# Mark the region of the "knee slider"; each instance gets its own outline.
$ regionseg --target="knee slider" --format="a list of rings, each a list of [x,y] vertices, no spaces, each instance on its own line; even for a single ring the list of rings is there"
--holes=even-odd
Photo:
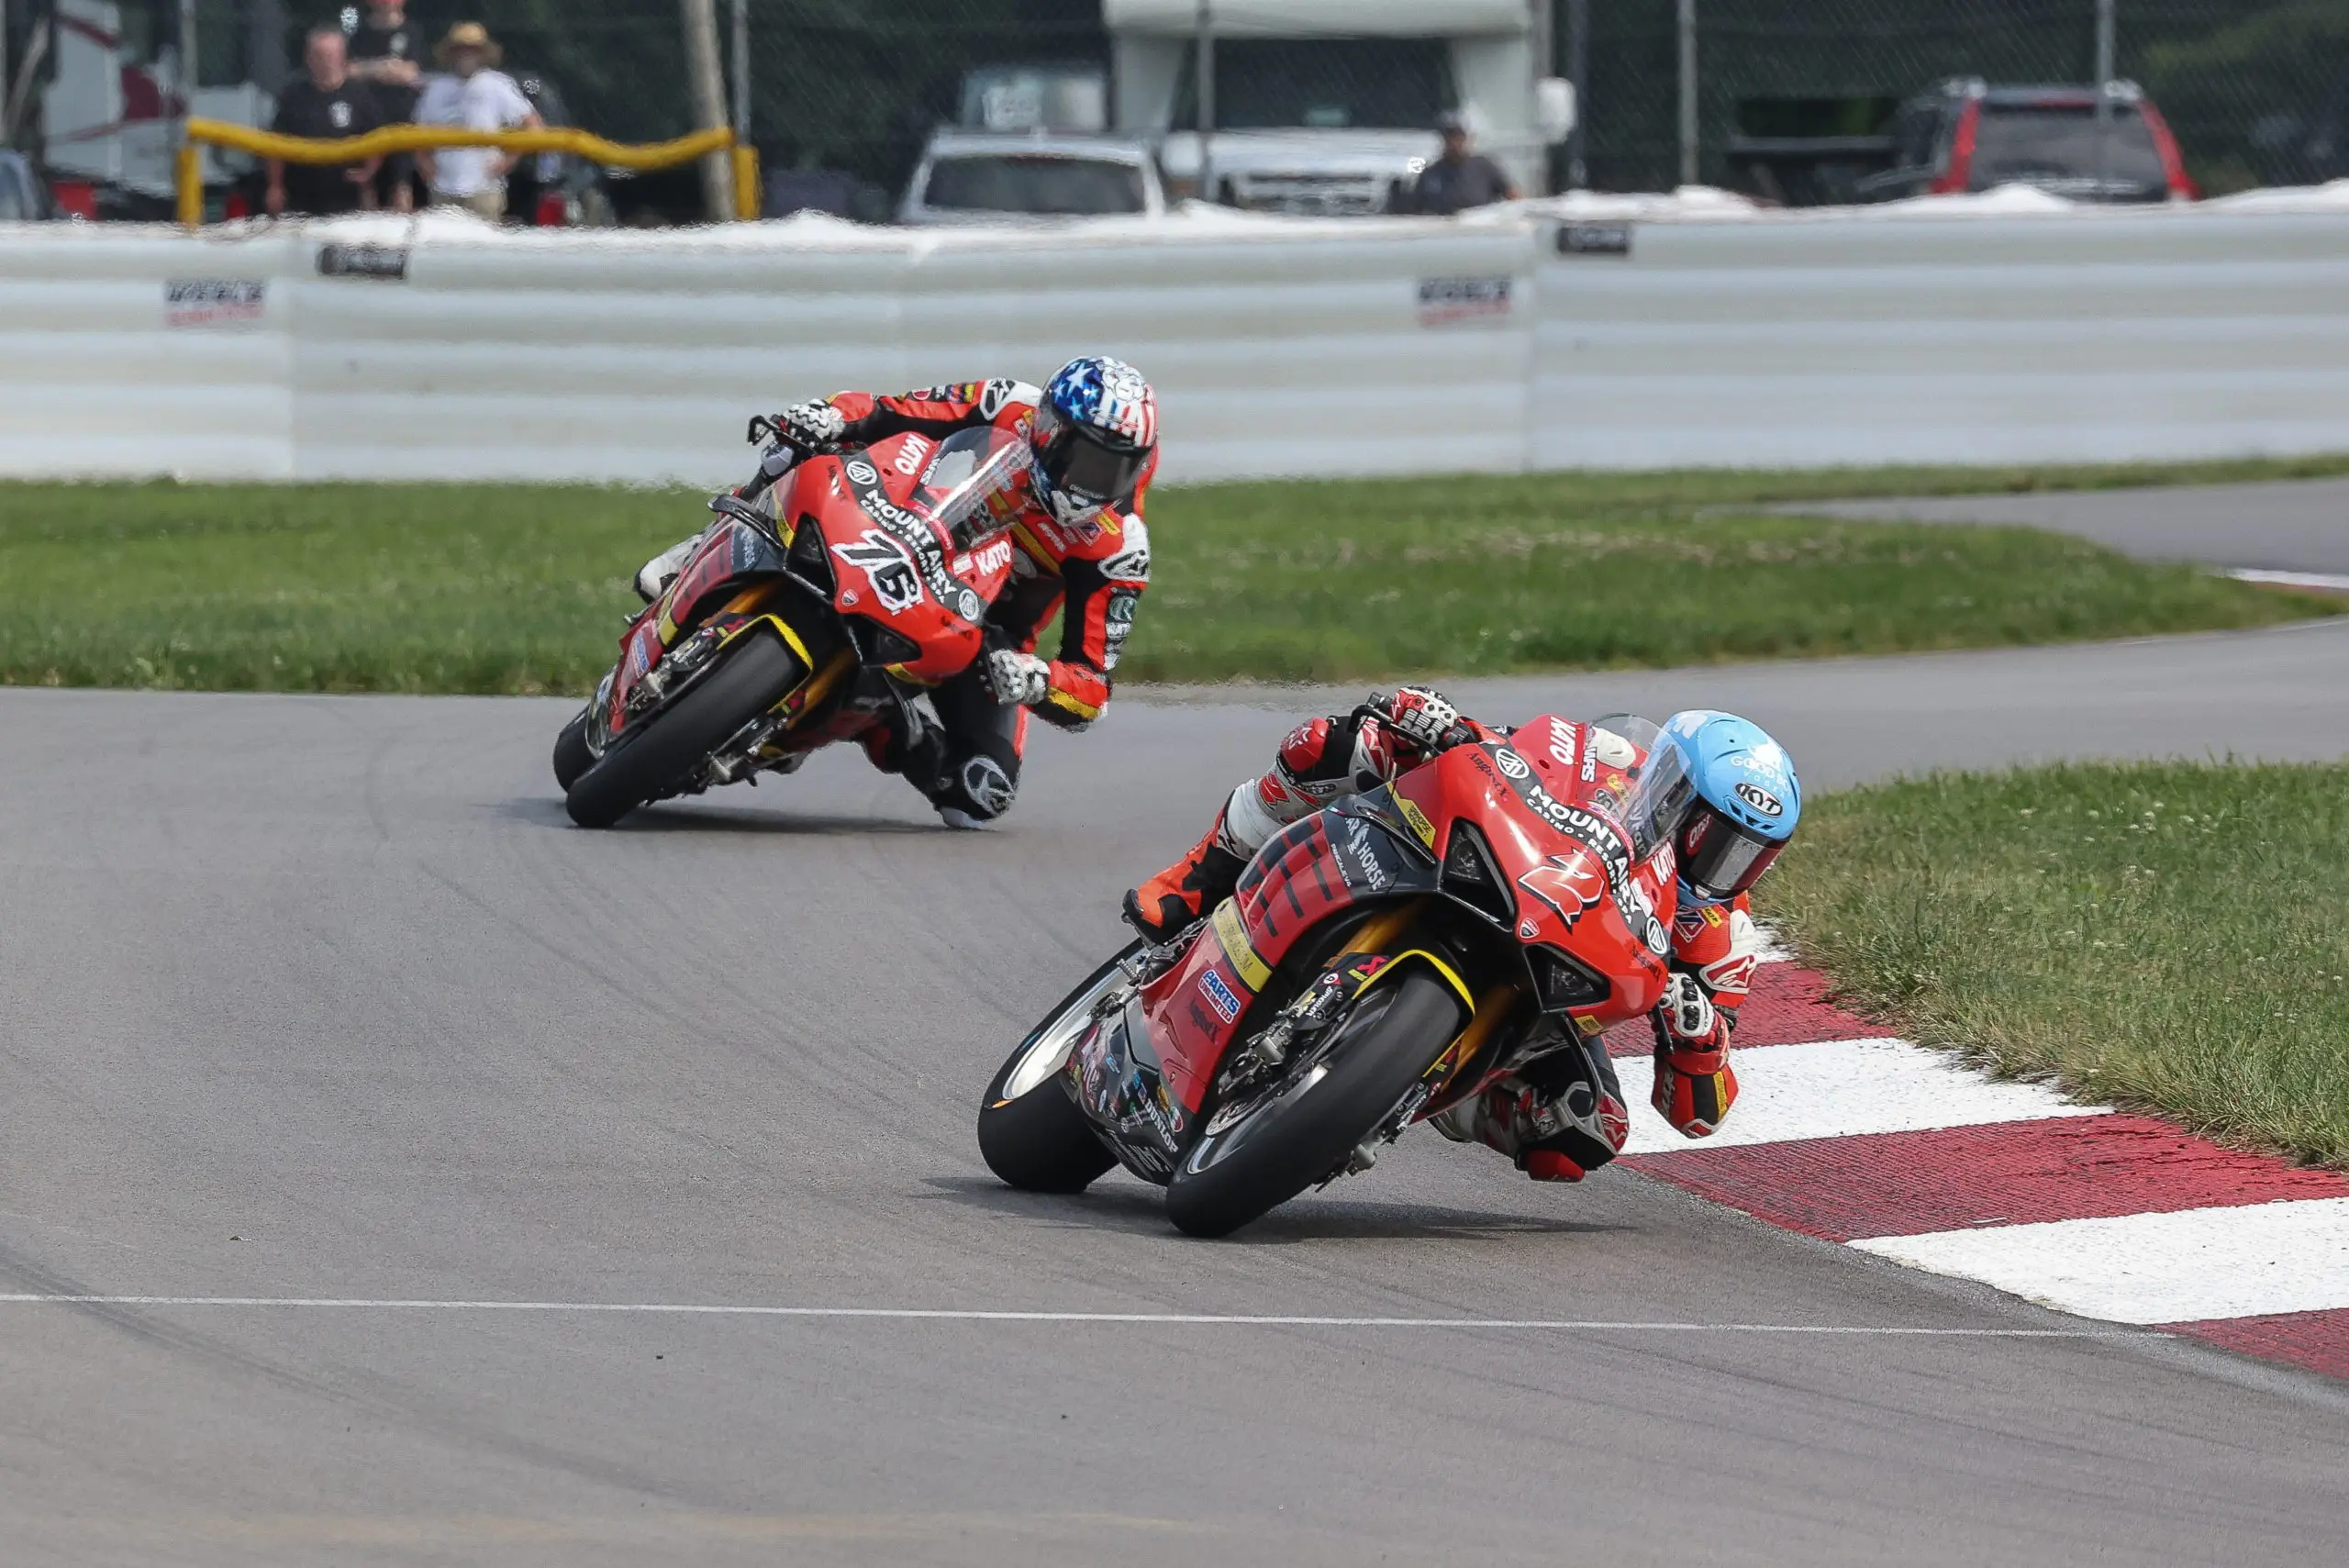
[[[949,772],[944,787],[933,799],[941,808],[952,807],[977,820],[991,820],[1003,815],[1012,803],[1018,787],[1015,780],[994,757],[981,754],[967,758]]]

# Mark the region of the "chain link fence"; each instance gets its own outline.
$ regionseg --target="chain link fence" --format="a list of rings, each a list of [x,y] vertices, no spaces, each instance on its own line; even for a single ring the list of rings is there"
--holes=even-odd
[[[1703,182],[1751,189],[1753,179],[1734,150],[1759,135],[1884,136],[1902,99],[1950,78],[1980,77],[1995,86],[2094,82],[2099,22],[2098,0],[1694,0],[1697,173]],[[2189,172],[2210,195],[2262,184],[2311,183],[2349,174],[2349,0],[2114,0],[2110,9],[2116,75],[2138,82],[2175,130]],[[1676,183],[1682,167],[1680,58],[1684,11],[1677,0],[1592,0],[1585,107],[1589,181],[1602,189],[1655,189]]]
[[[1529,1],[1529,36],[1547,43],[1553,72],[1585,60],[1580,143],[1550,161],[1554,183],[1578,167],[1597,189],[1654,190],[1678,184],[1689,158],[1701,182],[1755,190],[1754,162],[1740,150],[1770,138],[1884,141],[1903,101],[1950,78],[1979,77],[1994,84],[2091,83],[2098,64],[2099,0],[1554,0],[1546,17]],[[870,218],[885,217],[935,126],[972,117],[973,72],[990,68],[1070,68],[1118,92],[1103,0],[713,0],[729,98],[748,83],[747,121],[778,197]],[[2189,171],[2208,193],[2349,175],[2349,0],[2110,0],[2115,73],[2140,82],[2175,130]],[[626,142],[664,139],[693,128],[680,0],[413,0],[405,11],[426,49],[458,20],[482,21],[504,46],[506,69],[550,93],[551,116]],[[175,61],[183,17],[194,18],[200,86],[273,90],[300,67],[302,32],[310,26],[355,24],[364,7],[259,0],[6,0],[9,69],[21,68],[59,6],[116,17],[124,62]],[[1347,113],[1463,96],[1464,75],[1426,67],[1443,39],[1321,49],[1329,71],[1382,79],[1311,84],[1291,93],[1304,125],[1347,124]],[[1217,51],[1231,113],[1261,41],[1235,39]],[[1198,98],[1193,66],[1174,87],[1156,86],[1173,129],[1187,129]],[[1693,117],[1683,75],[1685,46],[1693,46]]]

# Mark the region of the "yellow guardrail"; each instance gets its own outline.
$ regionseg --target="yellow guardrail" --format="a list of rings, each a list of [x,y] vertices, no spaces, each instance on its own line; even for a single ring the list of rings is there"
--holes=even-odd
[[[234,149],[260,157],[306,164],[351,163],[395,153],[449,148],[486,147],[515,154],[569,153],[601,165],[640,171],[675,166],[723,150],[730,150],[737,216],[746,220],[758,217],[760,195],[756,149],[739,145],[731,128],[715,128],[658,143],[624,145],[572,127],[487,132],[452,127],[391,125],[354,137],[333,139],[298,138],[214,119],[189,117],[176,163],[177,214],[182,225],[195,228],[203,221],[203,195],[199,146],[207,145]]]

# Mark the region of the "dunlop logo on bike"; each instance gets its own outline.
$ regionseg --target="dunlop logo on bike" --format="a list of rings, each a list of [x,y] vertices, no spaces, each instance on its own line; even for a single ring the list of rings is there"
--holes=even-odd
[[[1422,844],[1432,850],[1435,839],[1435,829],[1431,820],[1415,801],[1402,795],[1389,784],[1388,789],[1404,818]]]
[[[1270,978],[1270,969],[1257,954],[1248,938],[1234,904],[1229,898],[1218,906],[1209,924],[1240,980],[1252,991],[1260,990]]]

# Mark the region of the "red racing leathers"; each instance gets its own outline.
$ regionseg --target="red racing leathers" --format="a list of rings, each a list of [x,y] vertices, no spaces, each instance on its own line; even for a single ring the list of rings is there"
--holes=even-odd
[[[1013,576],[988,615],[989,646],[1031,654],[1055,611],[1063,613],[1062,637],[1035,713],[1062,728],[1083,729],[1100,715],[1109,700],[1112,675],[1149,579],[1150,553],[1141,502],[1156,463],[1153,456],[1127,508],[1107,508],[1076,527],[1064,525],[1031,498],[1014,524]],[[932,694],[945,734],[877,736],[867,749],[877,766],[904,773],[941,808],[978,821],[1002,814],[1016,790],[1025,737],[1027,707],[1005,707],[986,694],[975,668],[944,683]],[[1000,379],[945,384],[895,396],[849,391],[790,411],[776,422],[785,434],[811,427],[833,447],[855,448],[908,431],[934,438],[988,424],[1026,438],[1032,428],[1041,390],[1026,383]]]
[[[1298,727],[1281,743],[1272,770],[1238,786],[1207,835],[1186,856],[1127,895],[1127,917],[1148,939],[1164,940],[1230,895],[1249,858],[1278,829],[1347,795],[1379,786],[1451,744],[1506,739],[1509,732],[1464,717],[1437,694],[1406,686],[1344,717],[1317,718]],[[1760,941],[1743,895],[1727,906],[1682,905],[1672,924],[1674,989],[1653,1020],[1657,1044],[1652,1105],[1691,1139],[1709,1135],[1725,1117],[1737,1091],[1726,1048],[1756,962]],[[1486,1142],[1538,1179],[1576,1180],[1620,1153],[1628,1134],[1628,1118],[1611,1062],[1601,1041],[1575,1040],[1433,1121],[1448,1137]],[[1615,765],[1628,772],[1641,758],[1631,742],[1600,732],[1621,754]]]

